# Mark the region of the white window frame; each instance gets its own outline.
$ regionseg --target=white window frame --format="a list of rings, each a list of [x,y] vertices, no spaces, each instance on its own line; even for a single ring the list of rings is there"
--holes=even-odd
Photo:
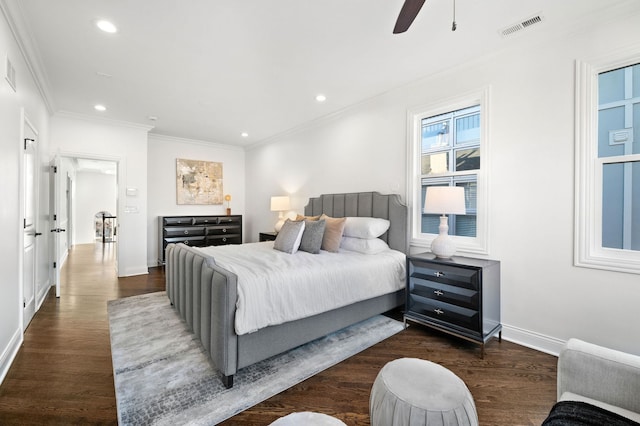
[[[613,55],[588,61],[576,61],[575,137],[575,205],[574,266],[640,274],[640,251],[608,248],[602,247],[602,174],[605,163],[640,161],[640,154],[632,155],[598,158],[598,75],[604,72],[640,63],[639,45],[624,52],[618,52]]]
[[[407,113],[407,199],[410,205],[410,242],[411,246],[430,248],[432,242],[438,235],[421,233],[422,202],[421,187],[421,132],[423,119],[455,111],[476,105],[480,105],[480,168],[477,172],[477,191],[476,237],[450,236],[455,240],[458,253],[463,253],[487,255],[489,251],[489,224],[487,207],[489,199],[487,172],[490,163],[489,136],[489,100],[490,88],[488,86],[481,89],[454,97],[443,99],[409,109]]]

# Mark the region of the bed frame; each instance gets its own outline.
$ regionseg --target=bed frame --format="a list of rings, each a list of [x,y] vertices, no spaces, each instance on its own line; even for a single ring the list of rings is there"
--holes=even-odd
[[[236,335],[234,329],[235,313],[237,294],[237,275],[216,265],[211,258],[194,249],[183,244],[169,244],[166,250],[166,291],[171,302],[201,342],[215,368],[221,373],[224,385],[228,388],[233,387],[233,376],[239,369],[286,351],[381,313],[389,311],[404,303],[404,290],[370,299],[310,317],[279,325],[270,326],[250,334]],[[373,192],[330,194],[310,199],[304,211],[307,216],[325,214],[334,217],[358,216],[384,218],[390,221],[390,229],[380,237],[393,249],[406,253],[408,249],[407,218],[407,208],[396,194],[385,195]]]

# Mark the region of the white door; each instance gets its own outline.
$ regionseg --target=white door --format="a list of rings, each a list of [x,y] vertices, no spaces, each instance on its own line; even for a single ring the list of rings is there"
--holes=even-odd
[[[52,262],[52,281],[56,289],[56,297],[60,297],[60,273],[62,262],[63,251],[61,248],[62,238],[67,238],[62,233],[66,231],[65,227],[61,227],[60,207],[60,195],[59,188],[61,188],[61,177],[60,158],[57,154],[51,161],[50,166],[50,215],[51,231],[50,246],[53,259]]]
[[[36,161],[37,149],[36,134],[25,120],[24,131],[24,140],[23,147],[24,151],[23,160],[22,176],[24,200],[23,212],[23,273],[23,330],[26,329],[35,313],[35,307],[36,303],[35,299],[36,273],[36,238],[38,234],[36,230],[36,220],[37,216],[36,207]]]

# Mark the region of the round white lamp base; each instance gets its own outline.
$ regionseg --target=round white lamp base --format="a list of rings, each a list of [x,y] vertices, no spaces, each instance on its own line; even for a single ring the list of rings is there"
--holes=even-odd
[[[433,254],[437,257],[446,259],[450,258],[455,254],[456,250],[456,245],[454,241],[448,234],[448,217],[444,215],[440,217],[439,234],[431,243],[431,250]]]

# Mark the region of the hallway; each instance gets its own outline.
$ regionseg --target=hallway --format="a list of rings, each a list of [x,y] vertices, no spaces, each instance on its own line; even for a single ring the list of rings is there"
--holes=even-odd
[[[107,311],[107,301],[128,296],[164,290],[164,274],[160,268],[151,268],[148,275],[118,278],[115,271],[115,243],[74,245],[61,271],[61,297],[56,300],[54,287],[50,290],[46,299],[26,331],[23,344],[0,389],[0,424],[116,424],[116,406],[113,380]]]

